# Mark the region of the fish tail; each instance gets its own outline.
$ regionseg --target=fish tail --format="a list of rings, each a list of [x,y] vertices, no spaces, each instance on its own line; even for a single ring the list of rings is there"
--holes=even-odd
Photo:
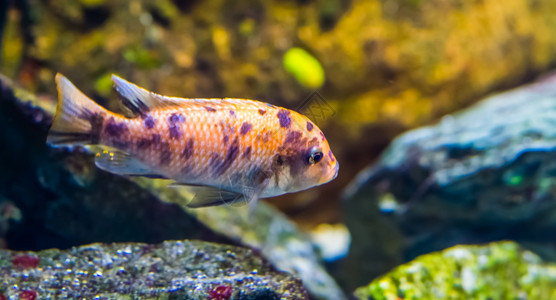
[[[58,73],[56,76],[56,80],[58,92],[58,101],[56,113],[54,117],[52,125],[48,133],[47,142],[51,146],[80,144],[81,145],[91,145],[98,144],[101,130],[104,118],[107,115],[108,111],[96,103],[85,95],[79,90],[65,77]]]

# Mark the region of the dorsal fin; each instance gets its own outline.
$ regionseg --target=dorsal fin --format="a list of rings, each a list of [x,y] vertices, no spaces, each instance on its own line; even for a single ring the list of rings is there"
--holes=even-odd
[[[180,106],[189,103],[188,99],[183,99],[172,97],[166,97],[149,91],[125,80],[115,75],[111,76],[115,89],[120,95],[124,105],[137,115],[142,115],[148,112],[152,109],[157,108]]]

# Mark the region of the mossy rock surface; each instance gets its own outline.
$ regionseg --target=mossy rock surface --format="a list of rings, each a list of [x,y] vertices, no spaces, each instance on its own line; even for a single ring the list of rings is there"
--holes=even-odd
[[[442,251],[421,256],[410,262],[396,268],[387,274],[378,278],[366,287],[361,287],[354,292],[357,299],[391,300],[403,299],[553,299],[556,295],[556,265],[552,263],[545,263],[535,254],[522,248],[514,242],[498,242],[480,246],[458,246]]]

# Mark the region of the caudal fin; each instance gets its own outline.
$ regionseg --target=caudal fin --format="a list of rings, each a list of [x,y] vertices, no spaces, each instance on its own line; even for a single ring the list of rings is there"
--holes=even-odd
[[[54,146],[78,144],[85,145],[98,143],[101,126],[107,111],[85,95],[79,90],[65,77],[58,73],[56,76],[56,80],[58,92],[58,101],[57,110],[51,127],[47,137],[47,143]]]

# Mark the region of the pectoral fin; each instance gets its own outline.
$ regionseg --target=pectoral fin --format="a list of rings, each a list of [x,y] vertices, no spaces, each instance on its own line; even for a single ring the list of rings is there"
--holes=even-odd
[[[105,148],[106,149],[99,149],[95,157],[95,165],[99,168],[108,172],[121,175],[132,176],[143,176],[153,178],[166,178],[162,175],[158,174],[137,159],[133,157],[128,153],[121,151],[121,150]]]
[[[243,201],[244,197],[242,194],[237,193],[221,189],[215,187],[205,186],[192,185],[186,184],[174,183],[168,187],[186,187],[195,195],[193,199],[187,204],[188,207],[193,208],[197,208],[213,206],[236,203]]]
[[[188,207],[195,208],[222,205],[227,205],[237,207],[249,204],[249,215],[252,215],[258,201],[270,182],[269,172],[264,172],[261,170],[257,170],[253,177],[255,185],[251,186],[247,185],[241,186],[241,192],[237,192],[226,190],[220,188],[207,186],[176,183],[170,186],[188,186],[191,191],[195,195],[191,202],[187,204]]]

